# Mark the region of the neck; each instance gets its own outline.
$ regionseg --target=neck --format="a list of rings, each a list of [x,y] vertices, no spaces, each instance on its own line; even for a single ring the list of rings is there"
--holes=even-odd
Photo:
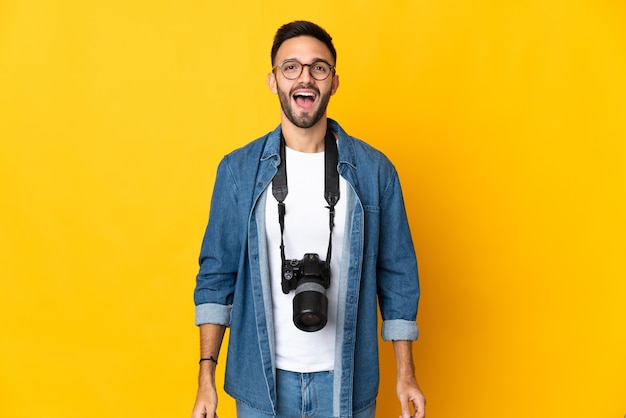
[[[285,139],[286,146],[296,151],[308,153],[314,153],[324,151],[325,136],[327,127],[327,120],[326,116],[322,117],[315,125],[310,128],[300,128],[294,125],[283,115],[281,126],[282,132]]]

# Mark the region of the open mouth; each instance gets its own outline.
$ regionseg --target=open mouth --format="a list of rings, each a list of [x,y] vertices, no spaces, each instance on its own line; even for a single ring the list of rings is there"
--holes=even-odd
[[[317,94],[313,92],[309,91],[299,91],[294,93],[292,97],[298,106],[306,110],[311,109],[315,102],[317,98]]]

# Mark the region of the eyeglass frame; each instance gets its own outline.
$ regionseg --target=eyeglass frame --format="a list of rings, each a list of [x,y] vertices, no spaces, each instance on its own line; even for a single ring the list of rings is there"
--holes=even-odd
[[[272,72],[274,72],[277,68],[280,69],[282,75],[288,80],[295,80],[299,78],[302,74],[306,65],[310,76],[317,81],[323,81],[328,79],[333,72],[337,73],[336,72],[336,66],[331,64],[326,61],[322,59],[317,59],[313,62],[309,64],[302,63],[296,59],[287,59],[272,67]],[[311,67],[317,63],[324,63],[330,67],[328,74],[325,78],[321,79],[316,78],[311,72]],[[300,73],[296,77],[292,78],[287,77],[284,73],[282,68],[285,64],[293,62],[299,64],[301,67]]]

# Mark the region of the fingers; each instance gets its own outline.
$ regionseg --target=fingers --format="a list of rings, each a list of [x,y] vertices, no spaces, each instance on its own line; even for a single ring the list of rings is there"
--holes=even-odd
[[[426,404],[425,398],[422,396],[412,401],[414,402],[413,403],[415,412],[414,418],[425,418],[425,402]]]
[[[191,418],[218,418],[217,413],[216,414],[214,407],[212,410],[209,408],[203,405],[197,405],[192,412]]]
[[[426,400],[420,392],[419,396],[411,396],[406,399],[402,396],[400,400],[401,408],[401,414],[398,418],[425,418],[425,406]],[[414,415],[411,414],[411,410],[410,405],[413,404]]]
[[[398,418],[411,418],[411,415],[408,403],[404,402],[401,403],[402,407],[401,416]]]

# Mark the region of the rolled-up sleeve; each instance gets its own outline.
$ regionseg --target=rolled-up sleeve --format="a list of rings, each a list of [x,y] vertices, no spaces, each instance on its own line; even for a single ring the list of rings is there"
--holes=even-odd
[[[382,328],[382,337],[384,341],[407,340],[412,341],[418,339],[419,333],[416,321],[394,320],[383,321]]]
[[[196,286],[194,291],[195,315],[195,321],[196,325],[211,323],[229,326],[235,285],[242,246],[242,231],[246,230],[241,224],[246,221],[237,211],[238,205],[237,199],[238,193],[237,183],[230,168],[228,156],[223,159],[218,168],[211,203],[210,216],[203,240],[199,260],[200,269],[196,277]]]
[[[195,324],[198,325],[209,323],[228,326],[230,325],[230,316],[232,309],[232,305],[223,305],[211,303],[207,303],[196,306],[195,311]]]
[[[400,184],[397,174],[394,169],[391,178],[386,188],[381,203],[381,227],[379,239],[379,250],[377,264],[377,283],[380,308],[383,321],[382,336],[383,340],[417,340],[419,332],[416,320],[420,293],[417,263]]]

